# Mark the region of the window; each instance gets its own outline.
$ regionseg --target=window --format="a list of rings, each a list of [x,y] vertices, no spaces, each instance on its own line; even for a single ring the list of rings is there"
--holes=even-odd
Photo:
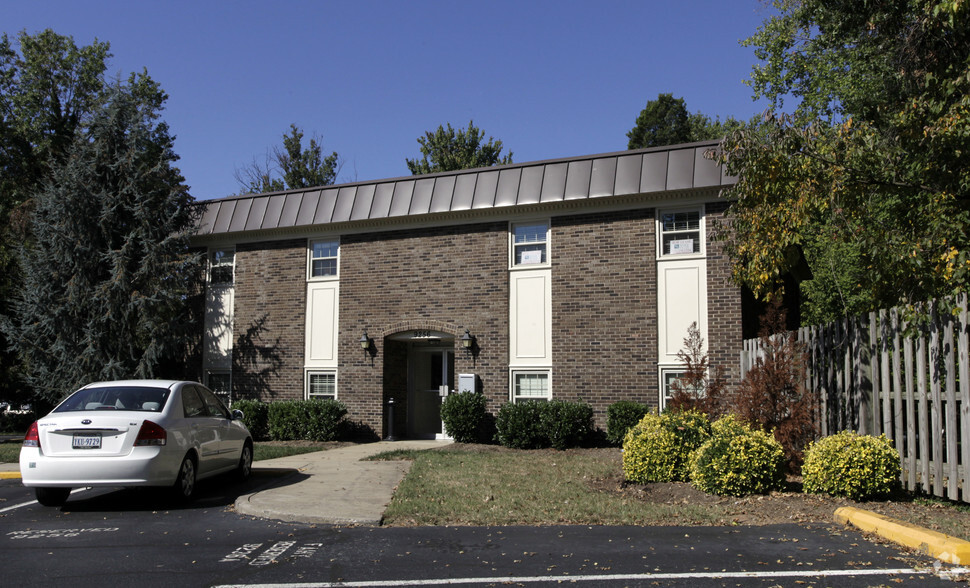
[[[306,394],[308,399],[324,399],[328,398],[332,399],[336,399],[336,373],[332,372],[308,372],[307,377],[307,390]]]
[[[513,246],[513,266],[523,266],[539,264],[544,264],[548,262],[548,223],[544,222],[514,224],[512,228]]]
[[[701,228],[700,224],[701,214],[699,210],[690,210],[686,211],[679,211],[665,212],[660,215],[661,239],[661,256],[665,256],[689,254],[696,254],[701,252]]]
[[[338,264],[339,240],[310,241],[310,278],[331,277],[336,277],[338,274]]]
[[[230,414],[221,401],[210,391],[204,388],[196,388],[202,399],[210,416],[231,419]]]
[[[685,376],[685,371],[679,369],[661,369],[661,376],[662,391],[661,406],[661,410],[670,402],[676,390],[675,383]],[[694,397],[699,398],[706,394],[702,386],[694,387],[692,386],[685,389]]]
[[[550,385],[550,374],[546,371],[517,371],[512,374],[512,402],[537,401],[546,401],[551,398]]]
[[[211,251],[209,256],[210,268],[209,275],[211,285],[233,285],[234,261],[234,251],[229,249],[220,249]]]
[[[225,403],[230,404],[231,394],[231,376],[229,371],[208,371],[206,374],[206,384],[212,392],[218,396]]]

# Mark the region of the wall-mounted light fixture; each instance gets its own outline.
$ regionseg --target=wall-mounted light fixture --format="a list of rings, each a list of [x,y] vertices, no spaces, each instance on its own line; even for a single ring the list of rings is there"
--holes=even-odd
[[[471,335],[468,329],[465,329],[465,333],[461,336],[460,340],[462,348],[466,350],[470,351],[474,348],[475,344],[475,336]]]
[[[368,335],[365,331],[359,340],[360,348],[366,352],[370,350],[372,342]]]

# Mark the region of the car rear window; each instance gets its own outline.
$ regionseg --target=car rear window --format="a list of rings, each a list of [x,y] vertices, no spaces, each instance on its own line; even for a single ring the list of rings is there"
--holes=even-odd
[[[112,386],[80,389],[55,408],[53,412],[97,411],[120,410],[154,412],[160,412],[166,404],[171,391],[167,388],[129,386],[127,387],[116,387]]]

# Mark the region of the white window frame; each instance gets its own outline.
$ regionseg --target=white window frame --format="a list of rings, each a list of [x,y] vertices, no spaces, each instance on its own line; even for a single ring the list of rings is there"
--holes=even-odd
[[[551,401],[553,397],[553,386],[551,369],[543,369],[520,369],[510,370],[509,391],[509,398],[512,403],[516,403],[522,401]],[[542,396],[516,395],[516,380],[517,376],[545,376],[546,380],[546,394]]]
[[[234,286],[235,249],[234,245],[229,247],[210,248],[207,255],[208,267],[208,283],[212,286]],[[229,281],[214,281],[213,278],[216,268],[221,268],[229,266],[229,271],[230,277]],[[227,254],[231,257],[230,263],[221,263],[216,261],[217,257],[221,258]]]
[[[339,237],[321,237],[307,240],[307,281],[317,281],[338,280],[340,271],[340,255],[341,243]],[[335,259],[335,273],[332,275],[313,276],[313,262],[319,259]],[[335,243],[337,247],[337,252],[336,256],[314,258],[314,244],[318,243]]]
[[[304,398],[308,400],[316,398],[331,398],[335,400],[338,398],[338,387],[337,370],[306,370],[305,375],[305,383]],[[315,394],[311,393],[311,378],[316,375],[323,375],[332,376],[333,380],[333,394]]]
[[[704,205],[699,206],[659,209],[657,210],[656,227],[657,239],[656,243],[657,259],[673,260],[703,258],[706,254],[706,226]],[[674,234],[688,234],[697,232],[697,250],[689,253],[678,253],[672,254],[664,251],[664,236]],[[687,213],[698,213],[698,228],[664,232],[664,215],[668,214]]]
[[[509,223],[509,269],[526,269],[547,268],[551,266],[551,223],[549,218],[543,219],[536,219],[517,221]],[[538,241],[526,242],[517,244],[515,241],[515,231],[517,227],[532,226],[537,225],[545,225],[545,237],[544,241]],[[516,263],[516,253],[519,248],[523,248],[540,244],[544,246],[544,261],[536,263]]]
[[[660,367],[660,394],[659,403],[661,411],[665,410],[668,403],[672,398],[672,384],[676,377],[671,379],[668,383],[667,376],[683,376],[686,370],[681,366],[675,367]]]

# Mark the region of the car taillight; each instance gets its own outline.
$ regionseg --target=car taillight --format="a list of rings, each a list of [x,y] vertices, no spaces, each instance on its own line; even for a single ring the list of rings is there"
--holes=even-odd
[[[24,439],[23,444],[24,447],[40,447],[40,441],[37,423],[35,420],[29,427]]]
[[[133,446],[162,446],[166,444],[167,437],[167,433],[164,428],[149,420],[144,420]]]

